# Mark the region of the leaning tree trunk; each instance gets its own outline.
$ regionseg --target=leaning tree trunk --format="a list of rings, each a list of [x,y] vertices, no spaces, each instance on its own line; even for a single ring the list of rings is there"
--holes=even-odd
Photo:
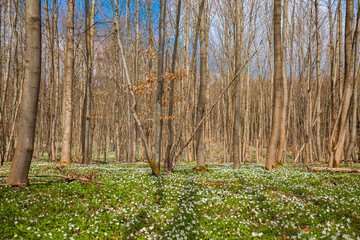
[[[60,165],[64,164],[66,165],[71,163],[71,146],[72,124],[72,90],[74,71],[74,4],[75,0],[68,0],[67,17],[67,30],[65,60],[65,64],[64,79],[65,83],[64,88],[64,96],[65,98],[63,102],[63,126],[62,147]]]
[[[26,14],[25,19],[25,47],[26,51],[25,62],[25,77],[23,85],[23,93],[21,101],[21,106],[18,129],[19,129],[16,140],[17,144],[11,166],[9,176],[7,182],[8,185],[28,185],[28,175],[30,167],[34,144],[36,118],[37,114],[41,72],[41,0],[26,0],[25,9]]]
[[[283,105],[283,96],[282,68],[281,55],[281,0],[274,0],[273,32],[274,42],[274,81],[273,102],[272,121],[271,134],[265,166],[267,170],[275,170],[276,166],[276,155],[279,143],[280,137],[280,133],[281,121]]]
[[[144,129],[142,124],[136,112],[136,108],[135,108],[137,100],[136,101],[136,96],[134,93],[131,80],[129,71],[125,57],[124,48],[122,42],[120,38],[120,34],[119,11],[118,4],[117,0],[115,0],[115,9],[116,22],[115,20],[116,25],[117,35],[116,33],[117,41],[119,46],[120,54],[121,61],[124,68],[124,70],[126,82],[128,86],[127,93],[129,101],[131,108],[131,113],[139,129],[141,138],[143,142],[145,149],[146,157],[152,170],[153,175],[157,177],[161,176],[160,171],[157,167],[156,162],[154,161],[152,152],[150,147],[149,142],[146,137]]]

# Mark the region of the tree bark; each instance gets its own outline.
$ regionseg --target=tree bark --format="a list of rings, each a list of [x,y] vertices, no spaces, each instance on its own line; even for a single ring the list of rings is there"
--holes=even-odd
[[[157,121],[156,119],[157,131],[157,142],[156,161],[158,169],[160,169],[160,167],[162,156],[162,143],[163,121],[163,93],[164,73],[165,41],[165,31],[166,25],[165,21],[166,15],[166,6],[167,0],[160,0],[160,8],[159,31],[159,37],[158,60],[158,71],[157,75],[158,79],[157,92],[156,101]]]
[[[63,125],[62,148],[60,165],[67,165],[71,163],[71,147],[72,125],[72,89],[74,73],[74,10],[75,0],[67,0],[67,25],[66,48],[65,59],[64,82],[64,96],[65,98],[63,102]]]
[[[274,81],[273,102],[272,121],[270,143],[269,141],[265,168],[268,170],[275,170],[276,166],[276,155],[278,148],[280,137],[281,120],[283,105],[283,82],[282,78],[281,45],[281,0],[274,0],[274,13],[273,20],[274,53]]]
[[[284,164],[286,160],[286,148],[287,124],[288,101],[288,89],[287,66],[287,46],[288,36],[287,31],[288,31],[287,27],[288,17],[288,0],[284,0],[283,5],[283,15],[282,38],[282,69],[283,87],[284,91],[283,98],[283,106],[281,118],[280,135],[280,139],[278,151],[277,156],[277,164]]]
[[[53,0],[53,8],[54,27],[53,31],[54,39],[54,79],[55,83],[54,88],[55,95],[53,96],[55,97],[54,102],[54,121],[52,122],[51,131],[52,136],[53,136],[51,144],[51,151],[52,155],[50,159],[57,160],[58,154],[58,149],[56,145],[56,141],[58,138],[58,131],[56,131],[57,121],[58,115],[60,114],[58,109],[59,107],[59,97],[60,67],[60,52],[58,32],[58,13],[56,1],[58,0]]]
[[[232,140],[232,160],[234,168],[240,168],[242,159],[240,151],[241,147],[240,135],[241,113],[241,82],[240,84],[242,74],[240,73],[237,77],[234,88],[235,89],[234,102],[234,120]],[[241,70],[241,54],[243,33],[243,24],[242,26],[243,20],[242,18],[243,14],[243,4],[242,0],[235,0],[235,23],[236,27],[235,44],[235,73]]]
[[[357,124],[358,119],[357,114],[358,104],[359,72],[359,68],[358,63],[359,59],[360,27],[360,5],[358,1],[358,3],[357,18],[355,32],[354,33],[353,44],[352,46],[354,54],[353,80],[353,94],[351,106],[350,120],[349,123],[350,123],[349,128],[350,133],[349,140],[349,144],[346,150],[345,155],[345,160],[350,160],[354,152],[354,150],[357,134]]]
[[[91,161],[92,152],[91,154],[90,135],[91,108],[91,88],[93,65],[93,35],[95,7],[95,0],[92,0],[91,7],[90,9],[90,0],[85,0],[85,10],[86,14],[85,23],[85,61],[86,65],[85,90],[85,94],[83,110],[83,119],[82,124],[83,122],[82,131],[83,131],[82,136],[82,164],[89,164]]]
[[[9,176],[7,180],[7,185],[28,185],[28,175],[30,168],[33,151],[35,134],[35,127],[37,115],[40,83],[41,71],[41,0],[26,0],[25,9],[26,14],[25,19],[25,47],[26,51],[25,62],[25,77],[23,87],[24,90],[21,101],[21,107],[19,121],[19,129],[16,140],[17,144],[11,166]]]
[[[206,15],[204,11],[201,12],[200,35],[200,84],[199,88],[198,101],[196,109],[196,115],[197,117],[196,122],[199,123],[205,114],[206,101],[207,79],[207,61],[208,61],[206,52],[206,48],[207,44],[206,43],[207,39],[205,19]],[[205,167],[206,157],[204,144],[203,137],[204,131],[204,127],[205,126],[201,125],[198,130],[196,134],[196,153],[197,169],[201,170]]]
[[[349,114],[348,114],[353,94],[353,89],[354,85],[353,76],[353,51],[352,44],[353,46],[354,24],[354,0],[346,0],[346,8],[345,31],[345,42],[344,46],[345,58],[345,65],[344,86],[343,99],[342,97],[340,112],[339,110],[340,118],[339,125],[338,129],[339,129],[336,140],[335,154],[335,158],[334,167],[338,167],[344,150],[344,146],[347,130],[348,124]]]
[[[174,154],[172,150],[174,138],[174,136],[173,121],[172,121],[174,113],[174,93],[175,83],[174,79],[171,79],[170,88],[171,88],[170,93],[170,98],[168,116],[169,141],[168,145],[167,146],[165,160],[164,168],[165,172],[171,171],[170,170],[172,166],[172,158]],[[181,8],[182,0],[178,0],[177,6],[177,10],[175,31],[175,39],[172,58],[171,69],[171,73],[175,75],[176,69],[176,65],[177,53],[179,38],[179,30],[180,22]]]

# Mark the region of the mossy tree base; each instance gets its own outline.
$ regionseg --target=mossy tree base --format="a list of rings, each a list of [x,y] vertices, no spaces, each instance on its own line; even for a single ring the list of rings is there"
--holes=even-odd
[[[200,172],[209,172],[209,171],[206,165],[199,165],[201,166],[197,166],[193,168],[193,171]]]

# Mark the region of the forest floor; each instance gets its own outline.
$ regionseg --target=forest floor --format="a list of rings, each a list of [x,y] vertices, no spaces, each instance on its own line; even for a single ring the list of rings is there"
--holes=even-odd
[[[308,172],[300,168],[280,167],[274,172],[265,171],[260,165],[244,164],[240,169],[234,170],[230,164],[209,164],[210,172],[197,173],[191,170],[194,164],[182,163],[177,166],[174,173],[157,178],[151,176],[149,167],[146,163],[126,164],[94,164],[87,166],[75,164],[62,170],[58,169],[54,163],[39,162],[32,163],[31,174],[67,174],[79,179],[69,182],[58,177],[31,178],[30,182],[43,182],[47,184],[31,185],[27,188],[0,187],[0,238],[5,239],[191,239],[360,239],[360,174],[323,172],[319,173]],[[8,175],[9,164],[0,167],[0,175]],[[7,179],[1,178],[0,183],[5,183]],[[90,180],[81,182],[80,178]]]

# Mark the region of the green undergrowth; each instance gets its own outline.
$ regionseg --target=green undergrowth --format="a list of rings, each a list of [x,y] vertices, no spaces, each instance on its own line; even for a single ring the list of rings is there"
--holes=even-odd
[[[191,171],[195,164],[187,163],[180,164],[173,173],[157,178],[153,177],[147,163],[120,164],[113,163],[84,166],[75,164],[67,168],[67,173],[97,174],[92,184],[78,181],[67,182],[58,178],[31,178],[31,181],[48,183],[41,185],[32,185],[28,188],[15,189],[8,187],[0,187],[0,238],[5,239],[281,239],[285,237],[289,239],[360,239],[360,175],[344,173],[310,173],[300,168],[280,167],[274,172],[266,171],[258,165],[245,164],[239,169],[234,169],[228,164],[208,164],[209,172],[199,172]],[[31,174],[61,174],[55,164],[40,162],[32,163]],[[8,175],[9,164],[0,168],[0,175]],[[4,177],[0,183],[5,183]]]

